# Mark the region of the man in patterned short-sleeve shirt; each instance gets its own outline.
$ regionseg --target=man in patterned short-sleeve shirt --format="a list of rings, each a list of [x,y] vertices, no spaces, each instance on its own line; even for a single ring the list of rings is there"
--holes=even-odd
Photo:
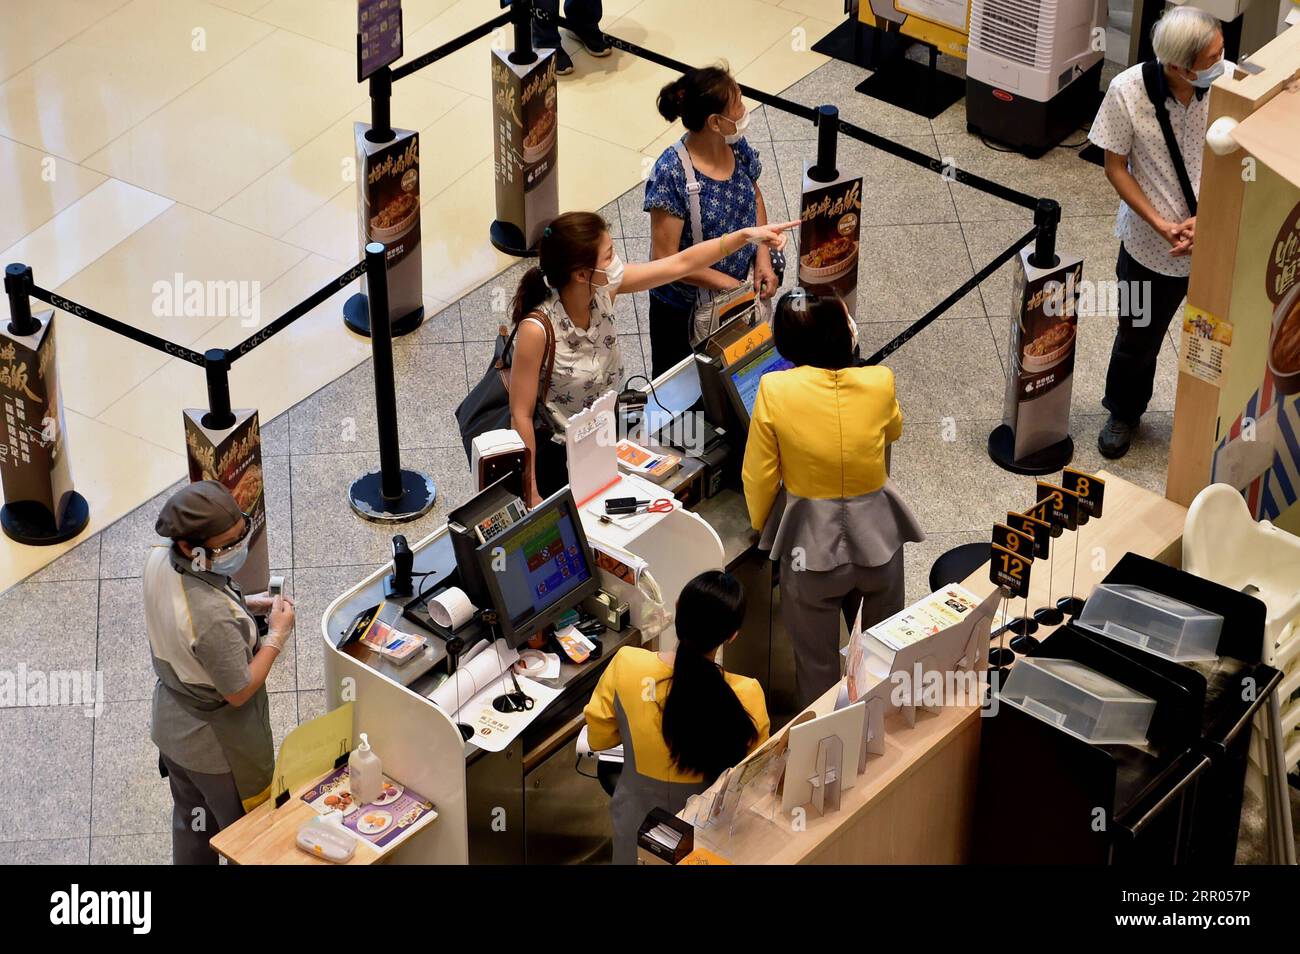
[[[1152,102],[1144,85],[1140,63],[1114,77],[1088,136],[1105,153],[1105,172],[1122,201],[1115,229],[1121,243],[1116,269],[1119,282],[1128,288],[1127,302],[1139,302],[1142,307],[1120,315],[1106,380],[1104,405],[1111,414],[1098,437],[1099,451],[1108,458],[1122,457],[1151,398],[1158,356],[1171,320],[1186,295],[1197,219],[1187,203]],[[1213,16],[1190,7],[1177,7],[1165,13],[1153,31],[1153,46],[1160,66],[1158,95],[1162,95],[1192,191],[1198,194],[1211,84],[1224,70],[1222,28]]]

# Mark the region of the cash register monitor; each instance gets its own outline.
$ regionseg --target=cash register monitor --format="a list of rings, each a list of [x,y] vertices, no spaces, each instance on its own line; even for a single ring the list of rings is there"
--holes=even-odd
[[[497,613],[501,635],[513,646],[522,645],[537,632],[599,589],[599,579],[592,569],[593,563],[576,504],[567,487],[535,507],[522,519],[478,550],[477,557],[492,604]]]
[[[724,370],[724,380],[735,410],[744,428],[748,429],[762,376],[768,373],[792,368],[794,364],[777,352],[774,341],[769,338],[766,342]]]

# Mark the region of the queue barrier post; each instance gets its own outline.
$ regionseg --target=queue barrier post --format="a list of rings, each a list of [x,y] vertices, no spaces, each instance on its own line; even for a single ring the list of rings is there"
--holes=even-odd
[[[511,9],[514,38],[514,49],[509,57],[511,62],[518,65],[527,65],[536,61],[537,55],[532,44],[533,0],[513,0]]]
[[[839,111],[835,105],[823,105],[818,107],[815,116],[815,122],[818,131],[817,142],[817,157],[815,165],[809,170],[809,177],[819,182],[831,182],[838,178],[837,159],[837,146],[839,126]]]
[[[391,124],[391,102],[393,78],[391,69],[385,65],[369,77],[369,93],[371,104],[371,129],[365,134],[371,142],[382,143],[391,141],[396,136]]]
[[[1034,221],[1037,231],[1034,250],[1029,262],[1036,268],[1051,268],[1058,264],[1055,250],[1057,230],[1061,217],[1061,208],[1058,201],[1048,198],[1040,198],[1035,208]]]
[[[41,327],[40,323],[33,315],[30,304],[29,293],[34,283],[32,269],[25,264],[14,263],[5,267],[4,288],[9,300],[10,316],[8,331],[15,336],[27,336],[36,333]]]
[[[380,469],[363,475],[352,483],[349,493],[350,504],[357,514],[368,520],[393,523],[416,519],[432,509],[436,496],[436,487],[432,478],[421,472],[403,469],[400,460],[395,378],[391,327],[387,321],[374,321],[371,326],[372,361],[374,370]],[[383,243],[373,242],[366,245],[367,284],[373,313],[380,316],[388,313],[388,282],[386,248]]]
[[[229,373],[230,365],[228,352],[221,348],[208,349],[203,355],[208,395],[209,411],[201,417],[203,426],[212,430],[222,430],[232,427],[235,422],[235,416],[232,409],[229,382]]]

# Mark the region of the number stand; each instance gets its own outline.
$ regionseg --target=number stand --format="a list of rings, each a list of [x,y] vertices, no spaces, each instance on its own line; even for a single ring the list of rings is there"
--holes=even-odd
[[[1028,655],[1040,645],[1040,641],[1035,638],[1033,634],[1038,630],[1039,624],[1031,618],[1026,616],[1021,616],[1011,621],[1007,628],[1016,635],[1008,642],[1011,650],[1020,655]]]
[[[1085,599],[1075,596],[1066,596],[1059,598],[1056,602],[1056,608],[1062,613],[1070,617],[1077,617],[1084,607]]]
[[[1064,615],[1062,611],[1054,607],[1042,607],[1034,611],[1033,615],[1033,619],[1040,624],[1046,626],[1055,626],[1060,624],[1064,619]]]
[[[1000,647],[995,647],[989,650],[988,657],[988,661],[991,668],[996,669],[1003,669],[1011,663],[1014,662],[1015,654],[1012,650]]]

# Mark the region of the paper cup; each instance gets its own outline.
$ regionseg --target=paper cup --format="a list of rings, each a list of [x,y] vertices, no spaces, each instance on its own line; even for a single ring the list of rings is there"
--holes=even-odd
[[[462,627],[472,619],[476,608],[463,590],[457,587],[451,587],[430,599],[428,607],[430,618],[439,626],[454,631]]]

